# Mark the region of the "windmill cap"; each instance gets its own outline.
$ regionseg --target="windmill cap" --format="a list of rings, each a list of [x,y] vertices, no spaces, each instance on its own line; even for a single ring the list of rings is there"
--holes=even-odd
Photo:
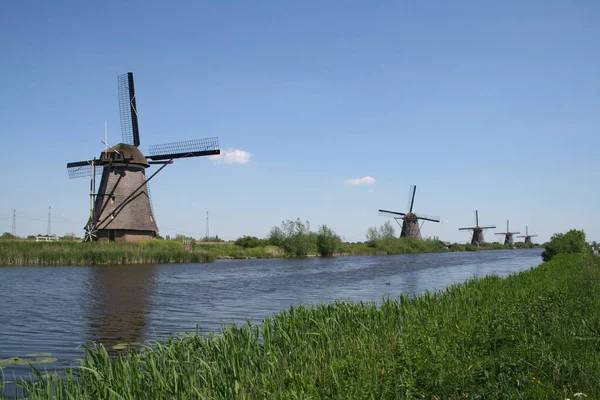
[[[119,160],[123,160],[123,165],[126,159],[129,164],[136,164],[147,168],[150,166],[144,155],[142,153],[136,146],[127,144],[120,143],[116,145],[109,147],[101,153],[100,159],[104,161],[111,161],[118,164]]]

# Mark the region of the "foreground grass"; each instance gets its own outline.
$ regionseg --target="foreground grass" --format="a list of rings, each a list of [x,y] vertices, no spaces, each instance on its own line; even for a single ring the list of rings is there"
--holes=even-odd
[[[51,376],[22,383],[29,399],[219,399],[304,398],[433,399],[525,399],[572,398],[574,393],[583,392],[590,398],[600,398],[600,272],[600,259],[595,256],[558,256],[550,262],[507,278],[489,277],[450,287],[443,292],[412,298],[387,299],[378,307],[373,303],[321,305],[315,308],[295,307],[267,320],[260,326],[249,325],[224,329],[222,333],[208,338],[194,334],[156,344],[140,352],[112,359],[101,345],[88,350],[80,368],[68,372],[66,377]]]
[[[88,265],[166,263],[195,262],[206,262],[215,260],[215,256],[200,250],[191,252],[185,251],[183,244],[179,242],[153,240],[140,243],[109,243],[41,242],[19,241],[0,241],[0,265],[30,266],[35,265]]]

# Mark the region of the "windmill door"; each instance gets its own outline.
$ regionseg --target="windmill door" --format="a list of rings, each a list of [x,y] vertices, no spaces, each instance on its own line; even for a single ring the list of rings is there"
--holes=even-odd
[[[114,242],[115,240],[115,230],[109,230],[109,242]]]

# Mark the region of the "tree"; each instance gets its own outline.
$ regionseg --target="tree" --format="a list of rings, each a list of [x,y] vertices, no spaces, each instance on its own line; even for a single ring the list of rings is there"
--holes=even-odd
[[[282,229],[280,227],[274,226],[270,231],[268,236],[268,240],[269,244],[274,245],[272,246],[282,247],[285,236]]]
[[[371,227],[367,229],[366,237],[367,241],[367,245],[371,247],[375,247],[376,243],[381,237],[377,227]]]
[[[331,257],[339,247],[341,244],[341,238],[331,229],[325,225],[320,226],[317,234],[316,241],[317,250],[320,255],[324,257]]]
[[[550,241],[545,245],[545,250],[542,254],[543,261],[550,261],[556,254],[575,253],[589,253],[589,248],[585,238],[585,233],[581,230],[571,230],[565,234],[559,233],[552,236]]]
[[[309,221],[302,222],[299,218],[295,221],[288,220],[283,222],[280,227],[273,227],[270,231],[268,239],[269,243],[281,247],[288,256],[297,257],[305,257],[314,245],[313,235],[311,235]]]
[[[383,239],[395,238],[396,236],[394,228],[391,222],[390,221],[386,221],[380,228],[379,235],[380,233],[380,238]]]
[[[254,248],[264,246],[266,241],[253,236],[248,236],[244,236],[239,238],[234,242],[235,245],[246,248]]]
[[[0,240],[8,240],[17,239],[17,237],[8,232],[4,232],[0,237]]]

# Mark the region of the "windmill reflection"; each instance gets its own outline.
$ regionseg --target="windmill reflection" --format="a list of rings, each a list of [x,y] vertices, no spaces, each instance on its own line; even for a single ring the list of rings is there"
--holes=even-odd
[[[119,266],[104,266],[92,268],[90,279],[90,296],[89,309],[85,316],[89,323],[85,333],[89,341],[100,342],[108,349],[112,349],[118,345],[144,342],[150,308],[150,300],[154,286],[155,265],[121,265]]]

